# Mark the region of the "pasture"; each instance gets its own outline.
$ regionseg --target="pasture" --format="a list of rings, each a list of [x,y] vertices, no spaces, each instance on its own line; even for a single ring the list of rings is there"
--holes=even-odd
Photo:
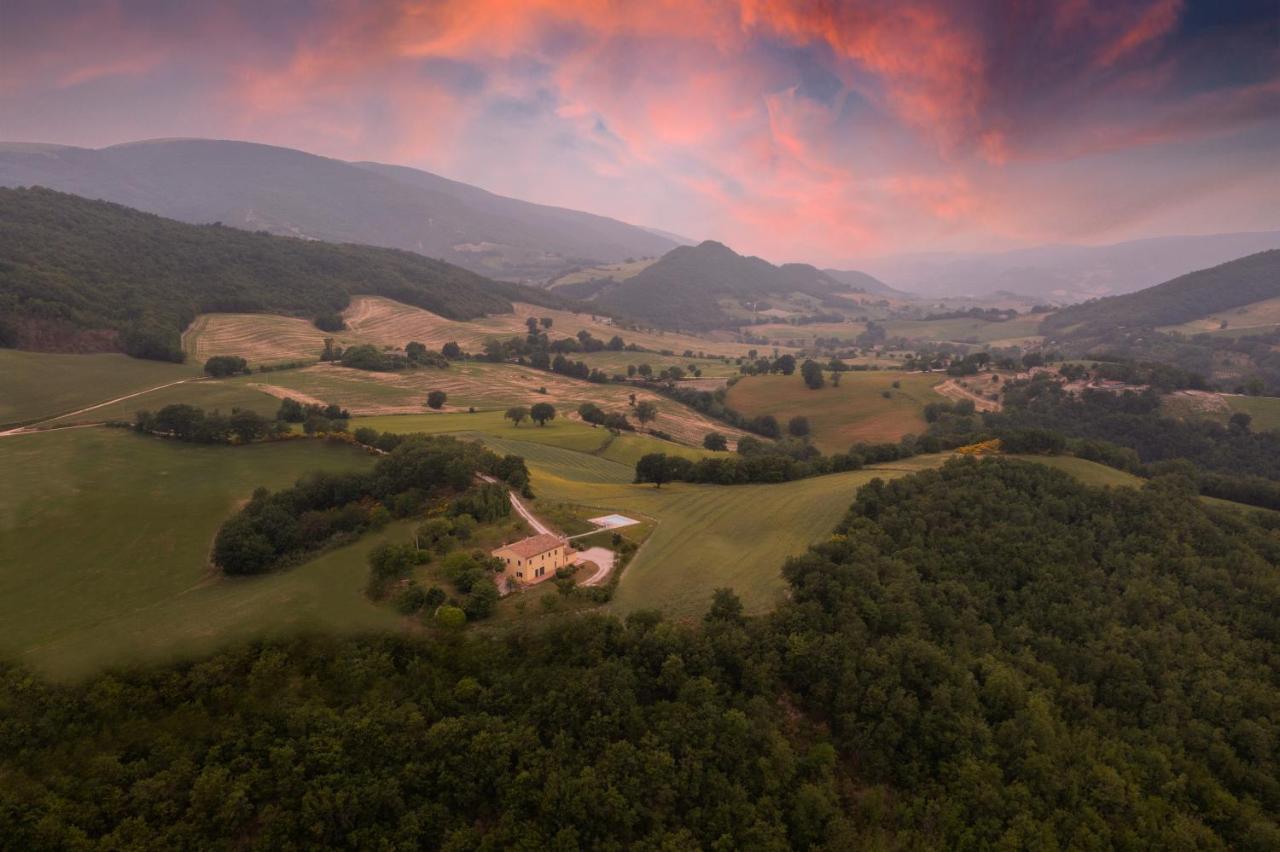
[[[1280,430],[1280,397],[1259,397],[1232,395],[1224,397],[1233,412],[1241,412],[1249,414],[1252,418],[1251,428],[1256,431],[1267,430]]]
[[[1005,322],[993,322],[972,318],[959,318],[935,320],[887,320],[882,323],[890,339],[899,337],[915,340],[935,342],[967,342],[1005,346],[1037,343],[1042,339],[1037,331],[1046,314],[1020,315]]]
[[[0,427],[35,422],[55,417],[107,400],[166,384],[192,378],[201,374],[197,366],[135,359],[121,354],[57,354],[0,349]],[[91,416],[102,419],[95,411]]]
[[[842,373],[839,387],[833,386],[828,376],[827,384],[819,390],[808,390],[799,374],[748,376],[738,381],[728,392],[727,402],[730,407],[748,416],[773,415],[784,429],[789,418],[799,415],[809,417],[813,442],[825,452],[841,452],[857,441],[875,442],[896,441],[906,434],[921,434],[924,430],[923,408],[927,403],[944,400],[933,388],[942,380],[939,374],[869,371]],[[900,388],[891,387],[896,380]]]
[[[559,276],[547,283],[550,289],[569,284],[580,283],[602,278],[610,278],[616,281],[622,281],[633,277],[655,262],[656,257],[634,260],[583,268]]]
[[[392,621],[386,613],[368,604],[360,593],[366,572],[362,553],[376,542],[369,538],[352,547],[352,555],[337,550],[303,567],[262,578],[230,580],[210,571],[206,561],[217,526],[257,487],[281,488],[309,470],[354,471],[372,464],[371,457],[348,446],[308,440],[236,447],[199,446],[139,436],[128,431],[90,428],[0,438],[0,467],[6,471],[7,487],[0,491],[0,654],[65,678],[100,668],[187,653],[203,653],[223,641],[309,624],[335,630],[363,630]]]

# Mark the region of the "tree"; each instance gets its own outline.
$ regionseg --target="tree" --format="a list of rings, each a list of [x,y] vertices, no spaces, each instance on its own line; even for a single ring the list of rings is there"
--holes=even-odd
[[[204,364],[204,372],[210,376],[218,378],[251,372],[245,359],[237,356],[223,355],[210,357]]]
[[[664,453],[650,453],[640,458],[636,464],[635,473],[635,483],[653,482],[658,489],[665,482],[670,481],[671,475],[671,468],[669,457]]]
[[[430,408],[437,410],[441,409],[444,405],[447,399],[447,393],[440,390],[433,390],[428,394],[426,404]]]
[[[611,351],[622,351],[626,345],[620,336],[616,335],[610,339],[606,345],[606,348]]]
[[[635,407],[635,415],[638,421],[642,424],[652,421],[657,417],[658,411],[657,407],[652,401],[644,400],[637,403]]]
[[[253,411],[240,409],[233,412],[229,419],[229,425],[231,430],[242,443],[249,443],[266,435],[270,421]]]
[[[741,625],[745,623],[743,604],[738,596],[730,588],[718,588],[714,591],[712,603],[704,618],[706,624],[723,623]]]
[[[796,366],[795,358],[789,354],[785,354],[776,359],[771,366],[770,370],[778,372],[784,375],[791,375],[794,373]]]
[[[452,360],[457,360],[462,358],[463,353],[458,343],[454,341],[444,343],[441,349],[441,354],[446,358]]]
[[[522,406],[513,406],[506,411],[504,418],[512,421],[514,426],[518,427],[522,421],[529,417],[530,413],[529,408]]]
[[[427,350],[426,346],[419,342],[414,341],[409,343],[405,346],[405,353],[407,358],[412,362],[418,363],[426,360]]]
[[[540,320],[541,324],[544,329],[550,329],[553,324],[553,318],[549,317],[542,317]]]
[[[801,370],[802,377],[807,387],[814,391],[823,387],[825,382],[822,368],[818,363],[810,359],[806,359],[802,365]]]
[[[341,313],[334,311],[326,311],[316,316],[313,323],[317,328],[324,331],[333,332],[341,331],[346,328],[345,321]]]
[[[541,427],[556,417],[556,409],[550,403],[540,402],[533,405],[530,409],[530,417]]]
[[[526,320],[526,325],[528,330],[528,334],[532,336],[537,335],[539,324],[537,319],[533,317],[528,317]]]
[[[789,434],[795,437],[803,438],[809,436],[811,432],[810,420],[805,416],[795,416],[789,420],[787,428]]]
[[[727,451],[727,439],[725,435],[717,432],[711,432],[704,437],[703,444],[704,448],[714,451]]]

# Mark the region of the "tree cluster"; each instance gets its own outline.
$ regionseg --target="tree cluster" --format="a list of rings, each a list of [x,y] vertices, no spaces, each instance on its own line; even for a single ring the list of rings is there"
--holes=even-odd
[[[430,500],[461,496],[472,486],[478,473],[498,477],[517,488],[528,488],[528,471],[519,457],[500,458],[477,443],[459,441],[451,437],[414,435],[403,439],[367,473],[312,473],[302,478],[291,488],[272,493],[260,488],[246,506],[221,526],[214,543],[213,560],[227,574],[255,574],[268,571],[305,553],[328,545],[336,536],[349,537],[386,523],[393,517],[408,517]]]

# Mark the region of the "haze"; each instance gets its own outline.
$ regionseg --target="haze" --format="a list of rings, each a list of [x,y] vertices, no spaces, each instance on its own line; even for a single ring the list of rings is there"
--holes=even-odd
[[[1280,228],[1280,178],[1274,164],[1280,136],[1280,80],[1275,3],[1073,2],[1057,4],[905,2],[670,2],[198,3],[172,2],[6,3],[0,34],[0,138],[97,147],[153,137],[236,138],[294,147],[337,158],[408,164],[520,198],[586,210],[700,239],[717,239],[770,259],[847,266],[876,255],[903,252],[1007,249],[1043,243],[1102,243],[1151,236]]]

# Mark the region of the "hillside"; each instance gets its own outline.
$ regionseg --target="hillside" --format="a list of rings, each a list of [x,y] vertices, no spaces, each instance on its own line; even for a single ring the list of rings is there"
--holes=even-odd
[[[916,298],[911,294],[890,286],[877,278],[865,272],[854,270],[823,269],[823,274],[837,281],[848,285],[869,295],[876,295],[904,299]]]
[[[678,244],[664,236],[605,217],[510,199],[419,170],[371,163],[352,164],[285,148],[233,141],[179,139],[138,142],[95,150],[53,145],[0,144],[0,186],[43,186],[92,198],[100,198],[197,225],[216,221],[235,227],[336,242],[354,242],[402,249],[445,260],[486,275],[508,279],[544,279],[569,266],[661,254]]]
[[[1203,269],[1264,250],[1280,248],[1280,230],[1241,233],[1151,238],[1101,246],[1055,245],[984,254],[936,253],[892,256],[865,260],[860,264],[868,273],[913,293],[929,296],[986,295],[1005,289],[1044,301],[1062,304],[1138,291],[1198,269]]]
[[[512,300],[555,306],[563,302],[544,290],[491,281],[457,266],[402,251],[278,237],[215,225],[193,226],[113,204],[40,189],[0,189],[0,344],[52,351],[124,351],[138,357],[181,360],[180,332],[198,314],[208,312],[263,312],[307,317],[345,308],[353,294],[382,295],[458,321],[512,310]]]
[[[1112,329],[1138,327],[1150,328],[1182,324],[1224,310],[1280,296],[1280,249],[1257,253],[1209,268],[1189,273],[1159,285],[1134,293],[1097,300],[1066,308],[1048,316],[1040,327],[1045,334],[1068,333],[1078,336],[1086,336]]]
[[[739,255],[720,242],[706,241],[698,245],[677,247],[632,277],[615,283],[602,290],[596,298],[597,303],[626,315],[651,322],[661,327],[679,329],[707,329],[725,325],[731,320],[720,304],[721,299],[745,300],[792,293],[801,293],[820,298],[836,292],[849,290],[849,286],[806,264],[785,264],[777,267],[760,258]]]

